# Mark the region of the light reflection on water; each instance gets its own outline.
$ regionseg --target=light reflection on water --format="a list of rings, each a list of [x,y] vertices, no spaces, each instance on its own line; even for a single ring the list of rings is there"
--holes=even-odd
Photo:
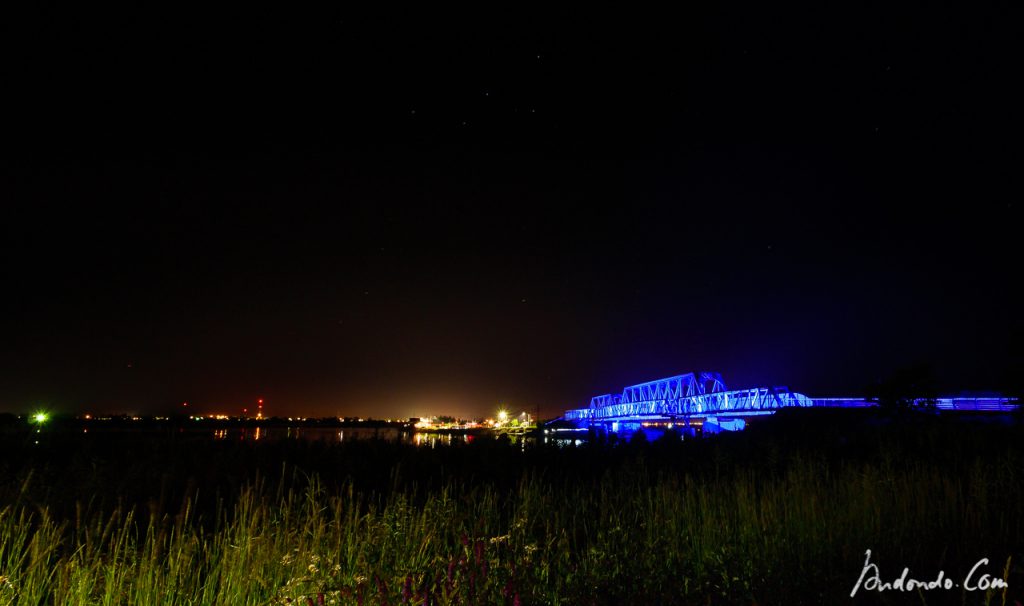
[[[228,428],[212,430],[212,437],[216,440],[234,440],[239,441],[262,440],[297,439],[316,441],[341,442],[359,440],[379,439],[434,448],[437,444],[446,445],[471,443],[480,437],[456,433],[421,433],[393,428],[368,428],[364,427],[330,428],[288,427],[255,428]]]
[[[414,442],[418,444],[412,432],[393,428],[368,428],[364,427],[330,428],[306,427],[263,427],[247,428],[243,427],[213,430],[214,439],[229,439],[246,441],[257,440],[300,439],[315,441],[339,442],[363,439],[380,439],[405,443]]]
[[[427,446],[434,448],[438,443],[446,445],[465,443],[471,443],[475,438],[475,436],[460,434],[415,433],[413,436],[413,442],[418,446]]]
[[[207,436],[218,441],[272,441],[284,439],[298,439],[338,443],[350,441],[377,439],[434,448],[438,445],[445,446],[471,444],[479,440],[485,441],[500,439],[494,434],[479,434],[419,432],[391,427],[378,428],[360,427],[327,428],[323,427],[258,427],[176,428],[171,431],[176,435]],[[581,446],[586,441],[574,437],[564,438],[545,435],[541,438],[519,435],[507,435],[511,443],[525,448],[538,443],[549,444],[561,447]],[[99,434],[136,433],[146,433],[146,429],[112,428],[100,428]],[[90,433],[89,429],[81,430]]]
[[[252,440],[302,439],[316,441],[342,442],[355,440],[378,439],[434,448],[438,445],[448,445],[469,444],[481,439],[497,439],[497,436],[454,433],[424,433],[392,428],[377,428],[355,427],[339,428],[273,427],[269,428],[257,427],[255,428],[228,428],[213,430],[212,435],[214,439],[222,440],[226,439],[247,441]],[[535,439],[531,437],[511,436],[511,441],[516,444],[534,443]],[[551,442],[561,445],[572,442],[572,440],[551,440]]]

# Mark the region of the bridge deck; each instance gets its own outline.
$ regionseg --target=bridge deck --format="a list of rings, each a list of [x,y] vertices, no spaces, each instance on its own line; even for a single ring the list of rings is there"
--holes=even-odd
[[[578,424],[609,423],[624,421],[639,421],[718,416],[736,417],[769,414],[784,408],[836,407],[847,408],[869,407],[877,405],[863,398],[851,397],[811,398],[803,394],[791,392],[786,387],[744,389],[727,391],[719,373],[703,372],[698,375],[690,373],[626,387],[620,395],[607,394],[592,398],[588,408],[567,410],[563,418]],[[1018,405],[1013,399],[997,397],[950,397],[937,399],[934,403],[937,410],[960,411],[1008,412],[1017,409]]]

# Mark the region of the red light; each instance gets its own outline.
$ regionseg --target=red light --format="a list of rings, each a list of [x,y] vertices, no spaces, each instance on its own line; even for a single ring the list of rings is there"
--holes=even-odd
[[[247,412],[247,408],[243,408],[243,413],[246,413]]]
[[[263,401],[263,399],[259,399],[258,402],[258,404],[262,405]]]
[[[187,403],[187,402],[183,402],[182,406],[186,406],[186,408],[188,404]]]

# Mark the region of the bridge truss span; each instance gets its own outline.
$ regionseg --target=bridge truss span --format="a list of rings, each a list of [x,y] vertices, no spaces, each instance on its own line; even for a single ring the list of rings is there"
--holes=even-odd
[[[730,415],[748,415],[761,414],[788,407],[808,407],[813,405],[812,401],[802,394],[790,392],[785,387],[727,390],[719,373],[703,372],[699,374],[690,373],[626,387],[620,395],[608,394],[592,398],[588,408],[569,410],[563,418],[567,420],[581,422],[610,422],[641,419],[649,420]]]
[[[877,403],[858,397],[839,397],[811,398],[783,387],[765,387],[737,390],[727,390],[720,374],[712,372],[683,374],[626,387],[621,394],[608,394],[592,397],[589,407],[568,410],[562,419],[575,423],[578,427],[599,425],[617,429],[622,422],[626,426],[635,426],[693,420],[699,423],[705,420],[717,426],[730,423],[743,424],[737,418],[746,416],[767,415],[784,408],[803,407],[856,408],[876,406]],[[943,411],[1008,413],[1019,408],[1019,403],[1015,399],[998,396],[971,397],[963,396],[916,401],[915,406]]]

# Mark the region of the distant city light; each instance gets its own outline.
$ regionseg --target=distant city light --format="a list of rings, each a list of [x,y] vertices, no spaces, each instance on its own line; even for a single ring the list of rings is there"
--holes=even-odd
[[[39,411],[35,413],[32,417],[33,422],[41,425],[47,421],[49,417],[48,413]]]
[[[507,421],[508,415],[507,411],[503,410],[502,410],[498,412],[499,420],[502,422]]]

